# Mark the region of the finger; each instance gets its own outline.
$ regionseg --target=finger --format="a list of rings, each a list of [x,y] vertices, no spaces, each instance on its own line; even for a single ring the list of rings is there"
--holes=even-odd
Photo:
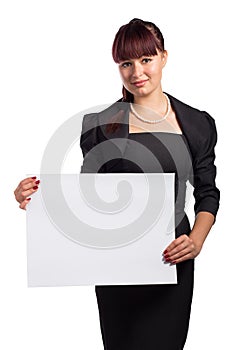
[[[38,190],[38,186],[36,186],[38,185],[34,186],[31,188],[27,190],[21,192],[21,194],[23,197],[27,197],[31,195],[37,191]]]
[[[40,181],[41,180],[35,180],[37,179],[33,180],[31,178],[31,181],[28,180],[27,182],[22,182],[20,187],[18,187],[22,190],[20,191],[24,191],[32,188],[35,186],[39,185]]]
[[[26,207],[29,202],[30,202],[31,198],[27,198],[22,202],[21,203],[19,207],[24,210],[26,210]]]
[[[17,187],[15,191],[16,191],[23,186],[31,182],[35,182],[37,178],[35,177],[37,176],[32,176],[34,177],[29,177],[24,179],[21,181],[20,182]]]
[[[25,179],[24,179],[21,181],[20,182],[18,185],[18,187],[20,187],[30,182],[32,182],[36,181],[36,176],[31,176],[33,177],[28,177]]]
[[[188,248],[183,249],[176,253],[172,254],[166,259],[164,259],[168,262],[172,262],[176,261],[181,258],[189,254],[193,254],[194,250],[194,246],[191,245],[187,247]]]
[[[194,259],[194,258],[193,254],[189,253],[190,254],[187,254],[171,262],[171,264],[177,264],[190,259]]]

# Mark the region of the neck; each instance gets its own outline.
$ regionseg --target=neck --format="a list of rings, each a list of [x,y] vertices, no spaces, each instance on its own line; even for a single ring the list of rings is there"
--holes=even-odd
[[[166,105],[166,99],[162,90],[161,88],[159,91],[155,91],[154,93],[147,96],[134,96],[134,103],[138,105],[144,106],[153,110],[160,111],[158,110],[164,109],[164,105]]]

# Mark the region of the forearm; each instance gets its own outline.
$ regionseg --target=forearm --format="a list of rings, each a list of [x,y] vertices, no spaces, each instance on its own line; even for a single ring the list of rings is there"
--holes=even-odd
[[[198,248],[201,249],[206,238],[213,224],[215,219],[214,215],[209,212],[206,212],[202,211],[204,212],[199,212],[196,217],[193,227],[189,236],[193,241]]]

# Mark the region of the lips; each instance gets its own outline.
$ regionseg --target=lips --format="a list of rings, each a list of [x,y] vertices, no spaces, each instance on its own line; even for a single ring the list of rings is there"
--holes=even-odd
[[[141,87],[145,85],[145,84],[148,80],[149,79],[145,80],[142,80],[131,83],[137,87]]]

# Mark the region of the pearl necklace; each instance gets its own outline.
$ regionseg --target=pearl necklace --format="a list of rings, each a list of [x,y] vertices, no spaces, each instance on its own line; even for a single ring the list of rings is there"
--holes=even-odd
[[[130,106],[131,110],[135,116],[136,117],[140,120],[144,122],[152,124],[161,122],[165,120],[169,114],[171,110],[171,106],[170,101],[167,95],[165,94],[163,95],[166,97],[167,103],[167,111],[163,118],[154,120],[151,120],[145,119],[138,114],[135,110],[132,103],[130,103]]]

